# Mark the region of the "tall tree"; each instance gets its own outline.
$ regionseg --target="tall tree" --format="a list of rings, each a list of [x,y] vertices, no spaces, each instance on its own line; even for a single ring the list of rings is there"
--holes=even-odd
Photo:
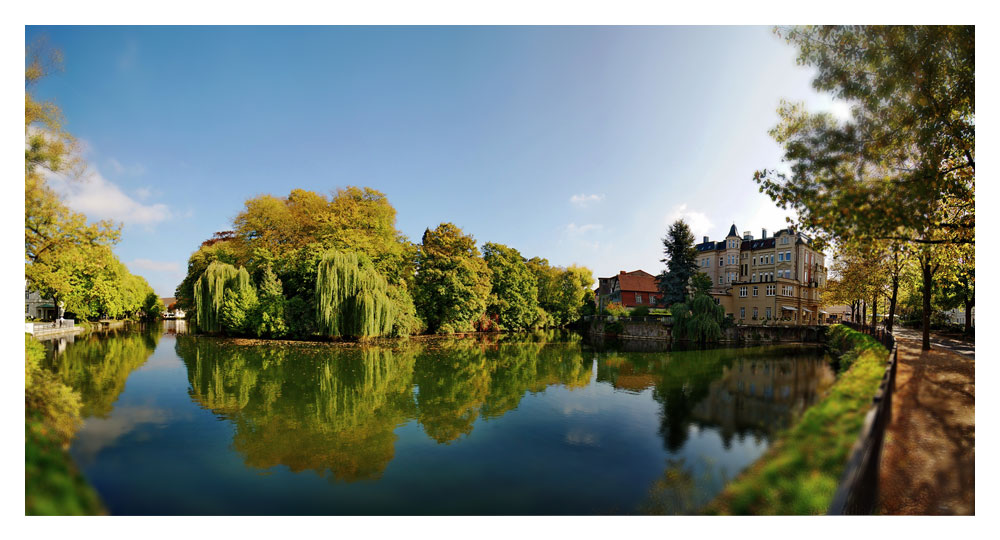
[[[664,258],[660,261],[666,263],[666,268],[659,277],[659,289],[663,294],[661,302],[666,306],[684,302],[689,297],[689,286],[692,278],[697,272],[698,267],[697,258],[697,251],[694,247],[694,237],[686,223],[682,220],[677,220],[669,228],[667,234],[662,240],[664,248]]]
[[[473,237],[462,233],[461,229],[450,223],[443,223],[434,229],[426,229],[417,255],[415,300],[418,312],[425,321],[431,331],[471,331],[474,323],[485,313],[487,300],[491,289],[491,272],[482,258]]]
[[[810,114],[800,105],[784,104],[779,111],[781,122],[770,133],[784,148],[791,173],[766,170],[755,172],[755,180],[780,206],[792,206],[798,213],[800,226],[822,238],[861,243],[877,240],[897,240],[920,246],[925,309],[923,347],[929,349],[929,306],[935,267],[932,245],[974,243],[975,217],[975,29],[971,26],[918,26],[806,27],[777,30],[799,49],[799,63],[818,68],[813,86],[851,104],[851,120],[841,123],[828,114]]]
[[[491,292],[487,307],[487,315],[496,320],[502,330],[517,330],[529,328],[537,318],[538,300],[538,288],[536,278],[526,264],[525,260],[517,250],[501,244],[487,242],[483,247],[483,257],[491,273]]]

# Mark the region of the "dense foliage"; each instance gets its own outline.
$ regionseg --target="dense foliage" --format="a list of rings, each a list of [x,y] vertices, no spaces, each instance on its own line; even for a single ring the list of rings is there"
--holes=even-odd
[[[679,303],[672,306],[671,311],[674,323],[672,331],[673,340],[689,340],[702,344],[718,341],[722,336],[722,325],[725,318],[725,311],[723,307],[715,302],[713,298],[706,294],[697,294],[686,303]]]
[[[188,274],[176,290],[179,306],[192,312],[202,331],[238,336],[307,338],[311,337],[356,338],[414,335],[428,330],[437,333],[526,329],[567,325],[579,319],[587,305],[593,280],[591,271],[580,266],[554,267],[539,257],[526,260],[515,248],[487,242],[481,255],[474,238],[448,222],[426,231],[419,245],[411,243],[395,228],[395,210],[383,194],[370,188],[349,187],[337,190],[330,198],[298,188],[285,197],[264,195],[249,199],[234,221],[234,230],[214,233],[188,260]]]
[[[474,325],[483,318],[491,288],[491,272],[486,263],[481,257],[474,238],[465,234],[455,224],[443,223],[434,229],[426,229],[417,253],[416,302],[418,312],[428,324],[429,331],[443,333],[474,331]]]
[[[499,325],[500,329],[511,330],[518,330],[530,328],[539,322],[540,314],[538,303],[538,289],[536,277],[528,267],[525,260],[517,250],[500,244],[486,243],[483,248],[484,258],[491,273],[492,288],[487,305],[487,315]]]
[[[848,249],[880,243],[889,248],[893,242],[907,245],[920,269],[925,350],[929,348],[929,323],[936,276],[958,247],[975,243],[975,26],[809,26],[778,30],[799,49],[799,63],[817,68],[813,86],[851,104],[851,118],[843,123],[827,113],[811,114],[800,104],[784,104],[779,111],[780,122],[770,133],[784,148],[784,160],[790,165],[790,174],[768,169],[754,173],[755,182],[780,205],[795,208],[801,228],[815,234],[819,240],[831,240]]]

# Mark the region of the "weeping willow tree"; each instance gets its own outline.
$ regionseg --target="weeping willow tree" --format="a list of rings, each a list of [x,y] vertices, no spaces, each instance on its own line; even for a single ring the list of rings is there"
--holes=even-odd
[[[195,319],[197,325],[203,332],[220,332],[219,313],[224,301],[225,291],[232,281],[239,279],[240,274],[234,266],[216,261],[210,264],[194,285],[194,298],[196,310]],[[249,275],[244,271],[243,271],[249,284]]]
[[[723,335],[721,326],[725,316],[725,309],[720,305],[716,304],[710,296],[703,294],[697,294],[685,303],[674,304],[671,308],[671,313],[674,321],[673,336],[675,340],[684,339],[703,343],[718,341]]]
[[[316,287],[317,311],[317,323],[321,333],[333,337],[351,337],[362,338],[386,335],[392,331],[395,320],[398,315],[396,305],[389,297],[389,285],[368,260],[359,258],[356,254],[330,251],[323,255],[318,265]]]

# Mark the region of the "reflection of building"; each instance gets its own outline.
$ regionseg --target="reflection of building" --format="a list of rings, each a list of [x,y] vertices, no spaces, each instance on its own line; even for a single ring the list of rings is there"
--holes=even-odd
[[[43,299],[39,293],[28,289],[26,283],[25,292],[25,317],[38,320],[54,320],[58,315],[56,307],[52,299]]]
[[[829,365],[822,359],[792,357],[778,360],[741,359],[724,369],[723,376],[709,385],[708,396],[697,404],[692,411],[692,417],[702,423],[720,426],[723,438],[728,441],[734,434],[750,431],[770,435],[787,426],[789,420],[797,416],[816,400],[819,395],[834,382],[835,376]]]
[[[789,228],[778,232],[769,239],[765,228],[760,239],[755,239],[747,230],[740,238],[734,224],[723,242],[710,241],[707,236],[697,245],[699,270],[709,276],[713,285],[710,294],[724,307],[727,314],[746,324],[757,324],[761,321],[777,319],[789,320],[805,324],[813,324],[827,321],[822,310],[821,294],[826,285],[825,255],[812,247],[811,239]]]

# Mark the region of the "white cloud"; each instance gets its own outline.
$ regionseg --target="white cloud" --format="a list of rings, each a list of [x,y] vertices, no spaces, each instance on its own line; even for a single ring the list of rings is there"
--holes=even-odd
[[[135,224],[150,225],[171,218],[172,214],[167,205],[161,203],[151,204],[143,204],[124,193],[117,185],[104,178],[98,171],[94,170],[78,179],[71,179],[59,174],[49,175],[48,180],[50,186],[61,195],[67,205],[74,210],[86,214],[89,219],[109,219],[127,224]]]
[[[586,224],[578,226],[574,223],[567,224],[566,230],[570,235],[575,236],[583,235],[591,231],[598,231],[603,229],[603,225],[599,224]]]
[[[181,269],[181,265],[179,263],[172,261],[158,261],[142,258],[138,258],[128,263],[128,267],[155,272],[163,272],[180,273]]]
[[[665,225],[668,227],[678,219],[682,219],[686,222],[697,241],[703,236],[713,236],[712,232],[713,222],[709,219],[705,213],[689,209],[686,202],[675,207],[665,220]]]
[[[603,201],[605,196],[602,194],[598,195],[598,194],[576,194],[570,197],[570,201],[572,204],[581,208],[585,208],[592,204],[594,204]]]

